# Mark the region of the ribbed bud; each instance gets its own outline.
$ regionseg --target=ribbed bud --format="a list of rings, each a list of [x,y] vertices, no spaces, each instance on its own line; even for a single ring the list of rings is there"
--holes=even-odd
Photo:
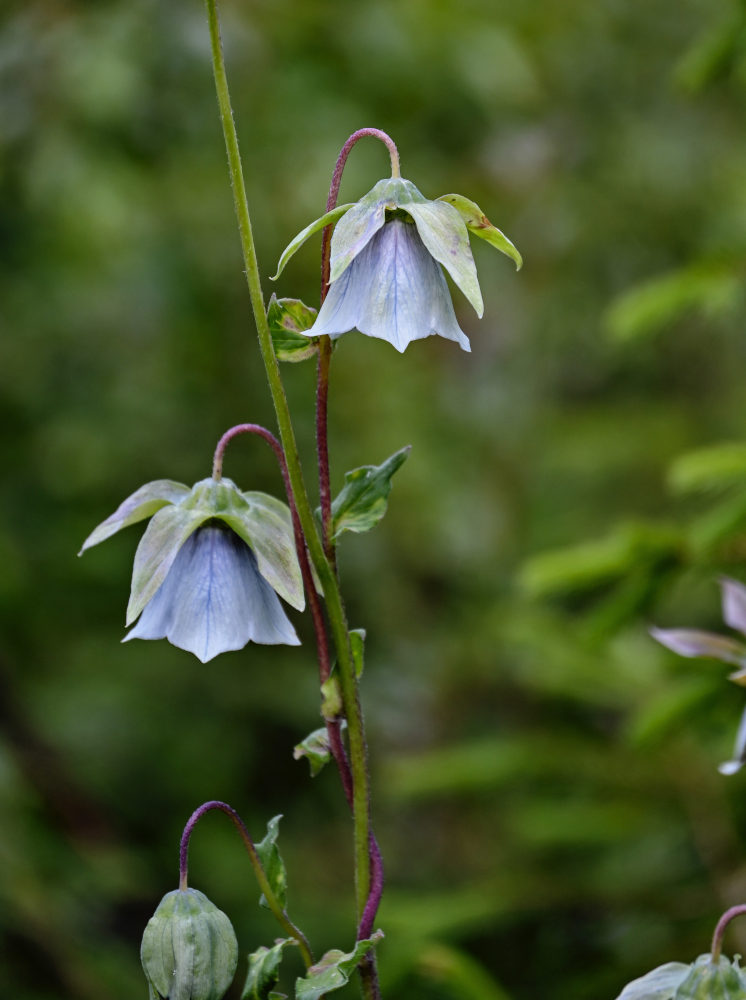
[[[718,963],[714,964],[710,955],[706,954],[699,957],[693,964],[687,976],[681,983],[675,993],[675,1000],[746,1000],[746,979],[743,972],[736,963],[732,963],[726,957],[720,957]]]
[[[194,889],[172,891],[164,897],[145,929],[141,949],[141,962],[151,989],[161,1000],[221,1000],[233,981],[238,959],[237,939],[229,919],[202,893]]]

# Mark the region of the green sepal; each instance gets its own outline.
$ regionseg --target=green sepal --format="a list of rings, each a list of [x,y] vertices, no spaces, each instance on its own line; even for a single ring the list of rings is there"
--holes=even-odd
[[[330,282],[337,280],[350,264],[386,222],[386,212],[401,210],[408,214],[416,225],[419,236],[432,257],[444,266],[480,316],[483,312],[483,304],[474,262],[469,245],[467,228],[458,211],[441,201],[432,201],[426,198],[411,181],[401,178],[386,178],[378,183],[351,208],[336,226],[332,237],[330,261]]]
[[[144,485],[120,504],[117,510],[96,527],[84,542],[78,554],[80,555],[89,548],[98,544],[124,528],[150,517],[163,507],[172,504],[177,504],[190,494],[189,486],[170,480],[157,480]]]
[[[378,930],[368,939],[358,941],[353,951],[347,954],[335,949],[327,952],[320,961],[308,969],[306,976],[296,980],[296,1000],[316,1000],[325,994],[341,988],[346,985],[355,969],[363,958],[378,942],[383,936],[383,932]]]
[[[279,832],[279,822],[282,817],[281,813],[267,823],[267,832],[262,841],[256,844],[256,850],[268,881],[281,907],[285,908],[287,892],[287,876],[285,866],[276,843]],[[269,908],[265,895],[262,894],[259,901],[260,906]]]
[[[267,318],[275,354],[280,361],[291,362],[301,362],[315,355],[318,349],[318,338],[310,337],[302,332],[311,329],[317,315],[317,310],[304,304],[301,300],[290,298],[278,299],[273,293],[268,306]]]
[[[469,232],[482,239],[512,259],[516,265],[516,269],[520,270],[523,263],[522,256],[513,243],[496,227],[490,222],[476,203],[458,194],[446,194],[437,200],[450,204],[458,211]]]
[[[616,1000],[673,1000],[679,986],[689,973],[691,966],[678,962],[670,962],[656,968],[645,975],[629,983]]]
[[[674,1000],[746,1000],[746,979],[736,961],[732,962],[722,955],[715,964],[710,954],[705,954],[698,957],[692,965],[688,974],[676,991]]]
[[[313,731],[303,740],[294,747],[293,756],[295,761],[305,757],[309,763],[311,777],[315,777],[331,759],[331,749],[329,743],[328,733],[326,727],[322,727]],[[341,720],[341,728],[345,728],[347,724],[345,720]]]
[[[299,943],[291,938],[279,940],[270,948],[262,946],[249,955],[247,978],[241,996],[241,1000],[267,1000],[281,995],[273,991],[279,980],[279,968],[283,955],[284,948],[289,945],[295,946]]]
[[[146,926],[141,947],[141,961],[148,983],[150,997],[159,1000],[221,1000],[233,981],[238,959],[237,941],[229,918],[196,889],[180,889],[166,894]]]
[[[157,511],[150,521],[138,545],[134,560],[130,595],[126,615],[126,626],[130,625],[140,614],[162,584],[180,549],[195,530],[211,516],[198,509],[190,509],[181,504],[165,507]]]
[[[321,712],[322,716],[325,720],[334,721],[343,713],[343,702],[341,686],[338,678],[336,674],[332,674],[322,683],[321,688],[322,699],[321,706]]]
[[[410,201],[399,206],[413,217],[419,235],[430,255],[445,268],[471,304],[480,318],[485,310],[475,264],[470,247],[467,228],[459,212],[452,206],[442,201]]]
[[[332,524],[333,538],[337,538],[345,531],[360,533],[369,530],[379,522],[386,512],[392,477],[406,459],[412,446],[406,446],[387,459],[379,466],[364,466],[346,473],[344,486],[332,504]]]
[[[255,554],[259,571],[281,597],[298,610],[302,611],[305,606],[305,600],[302,576],[298,560],[291,515],[287,504],[268,494],[257,491],[248,491],[241,494],[249,509],[242,509],[238,518],[219,514],[247,543]]]
[[[311,223],[293,238],[281,255],[276,273],[269,279],[273,281],[278,279],[288,261],[303,244],[310,237],[327,226],[335,223],[349,210],[354,207],[352,203],[336,207]]]
[[[159,509],[152,518],[136,550],[126,624],[130,625],[138,616],[163,582],[179,550],[196,529],[211,519],[223,520],[251,549],[256,559],[258,571],[280,596],[298,610],[304,610],[305,602],[301,571],[298,562],[289,508],[276,498],[260,492],[242,493],[229,478],[200,480],[178,503]]]

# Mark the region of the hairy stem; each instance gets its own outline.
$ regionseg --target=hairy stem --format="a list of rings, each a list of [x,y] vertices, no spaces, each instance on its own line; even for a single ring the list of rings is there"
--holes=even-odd
[[[203,804],[192,814],[184,829],[180,843],[179,888],[184,891],[188,886],[188,851],[191,835],[197,823],[208,811],[219,810],[227,814],[236,827],[246,847],[260,890],[264,895],[271,911],[285,932],[298,943],[306,968],[313,964],[313,957],[305,936],[292,922],[273,891],[257,853],[255,845],[241,817],[231,806],[221,801],[213,800]]]
[[[357,917],[360,922],[368,900],[371,884],[371,860],[369,855],[371,834],[369,783],[364,725],[357,689],[357,679],[350,645],[348,624],[336,574],[325,553],[316,525],[303,478],[299,455],[277,359],[273,349],[258,269],[237,137],[232,111],[222,49],[216,0],[205,0],[210,33],[212,58],[220,116],[228,158],[228,165],[249,292],[263,361],[275,410],[290,483],[309,553],[323,590],[330,627],[336,651],[345,713],[347,719],[352,777],[356,904]],[[367,996],[373,996],[371,989],[366,988]]]

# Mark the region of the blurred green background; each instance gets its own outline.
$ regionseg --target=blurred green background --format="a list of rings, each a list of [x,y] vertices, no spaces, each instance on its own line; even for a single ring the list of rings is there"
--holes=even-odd
[[[335,353],[331,405],[333,478],[412,443],[384,522],[369,536],[345,536],[341,564],[352,625],[368,629],[364,695],[369,721],[376,825],[388,868],[380,959],[386,1000],[613,1000],[625,982],[661,962],[705,952],[718,913],[746,896],[744,776],[720,777],[745,700],[716,662],[678,660],[648,638],[648,625],[717,627],[719,573],[746,579],[745,309],[746,211],[746,6],[733,0],[536,0],[524,4],[499,0],[224,0],[224,38],[262,270],[268,277],[289,237],[322,212],[336,152],[353,129],[373,124],[394,135],[405,174],[429,197],[456,190],[476,200],[525,254],[522,273],[484,244],[474,247],[487,308],[482,323],[454,296],[473,354],[434,338],[398,354],[387,344],[350,333]],[[190,483],[208,474],[216,438],[236,421],[272,422],[244,282],[210,70],[206,24],[200,0],[6,0],[0,19],[0,419],[4,463],[0,504],[0,994],[22,1000],[129,1000],[147,993],[137,960],[141,931],[162,894],[176,886],[178,837],[190,812],[204,799],[225,798],[242,813],[257,839],[279,811],[292,914],[318,950],[352,946],[351,836],[334,773],[311,779],[291,747],[320,723],[309,623],[299,620],[303,650],[251,647],[204,665],[164,642],[120,644],[137,528],[76,560],[82,538],[140,483],[165,476]],[[213,814],[193,837],[190,879],[234,919],[243,954],[275,938],[231,825]],[[231,446],[225,471],[245,489],[282,489],[267,449],[246,439]],[[284,368],[304,455],[313,463],[313,365]],[[386,150],[367,139],[350,157],[341,200],[357,198],[387,172]],[[296,256],[276,292],[318,301],[318,241]],[[728,951],[746,948],[744,929],[729,931]]]

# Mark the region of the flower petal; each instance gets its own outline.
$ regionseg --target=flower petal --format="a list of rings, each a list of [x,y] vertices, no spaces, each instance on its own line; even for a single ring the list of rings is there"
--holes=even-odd
[[[334,338],[355,327],[363,334],[389,341],[400,352],[412,341],[436,334],[457,342],[465,350],[470,350],[468,339],[458,325],[445,279],[439,266],[425,248],[414,225],[395,218],[383,226],[337,281],[333,281],[314,325],[308,332],[311,336],[328,335]]]
[[[723,618],[726,624],[746,635],[746,587],[738,581],[728,578],[721,578]]]
[[[191,493],[189,488],[181,483],[169,480],[157,480],[144,485],[120,504],[116,511],[94,529],[85,541],[78,555],[82,554],[87,549],[105,540],[122,529],[151,516],[160,509],[169,504],[177,504]]]
[[[230,529],[213,522],[198,528],[182,546],[163,583],[144,609],[138,622],[125,637],[125,641],[134,638],[151,639],[166,638],[176,646],[194,653],[204,663],[222,652],[242,648],[247,642],[298,645],[299,640],[274,591],[259,573],[254,555],[245,543]]]
[[[665,629],[651,628],[650,633],[658,642],[680,655],[687,657],[708,657],[739,665],[746,663],[746,646],[733,639],[704,631],[693,629]]]

